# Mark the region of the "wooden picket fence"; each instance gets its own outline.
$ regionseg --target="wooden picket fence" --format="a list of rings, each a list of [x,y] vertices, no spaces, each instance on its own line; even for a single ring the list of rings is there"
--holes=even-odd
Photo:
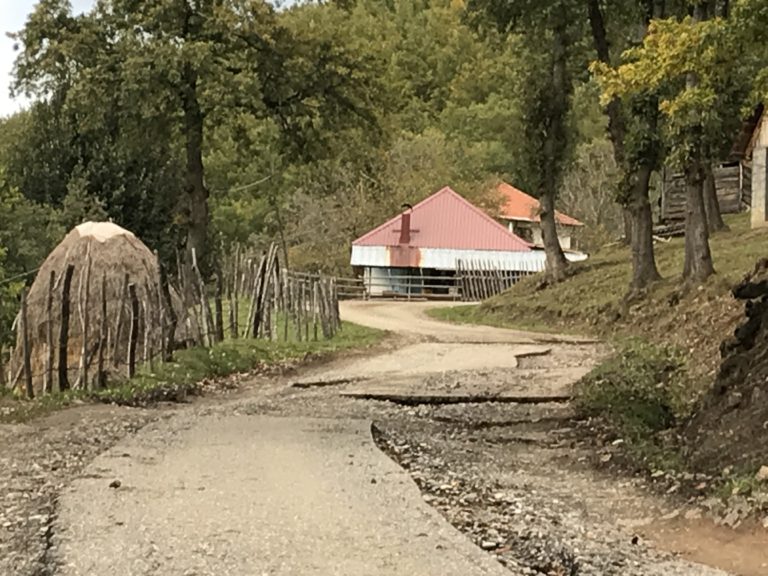
[[[241,257],[240,250],[206,282],[193,255],[191,266],[185,271],[179,259],[179,276],[170,280],[161,266],[158,286],[140,285],[126,275],[116,298],[107,298],[106,280],[90,283],[90,264],[84,263],[82,273],[85,280],[77,294],[70,294],[75,265],[70,265],[58,275],[52,272],[46,302],[45,336],[33,355],[32,330],[29,321],[27,290],[22,294],[20,310],[13,328],[17,334],[17,348],[6,355],[0,349],[0,384],[13,389],[21,388],[27,397],[72,389],[99,389],[121,379],[133,377],[142,366],[151,371],[155,364],[171,361],[174,349],[193,346],[210,347],[228,338],[246,338],[307,341],[332,338],[341,328],[338,287],[335,279],[327,276],[294,272],[282,267],[277,244],[272,244],[265,253]],[[6,366],[1,365],[4,357],[9,359]]]
[[[462,301],[481,301],[487,299],[503,292],[525,277],[540,271],[533,263],[528,269],[518,270],[502,270],[491,263],[479,260],[466,261],[460,260],[457,263],[457,274],[456,279]]]

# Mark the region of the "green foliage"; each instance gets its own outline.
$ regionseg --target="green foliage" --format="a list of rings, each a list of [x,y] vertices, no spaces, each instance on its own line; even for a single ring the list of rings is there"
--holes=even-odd
[[[91,392],[81,390],[42,396],[32,401],[22,399],[4,400],[0,393],[0,400],[5,402],[0,408],[0,422],[13,422],[22,421],[69,405],[74,401],[89,401],[130,406],[145,406],[163,402],[183,402],[194,396],[203,394],[206,381],[223,378],[235,374],[242,374],[265,369],[273,370],[289,369],[304,361],[325,357],[346,350],[371,346],[379,342],[386,335],[382,331],[344,322],[342,328],[332,339],[315,342],[297,342],[294,338],[276,342],[249,339],[227,340],[208,349],[196,348],[177,351],[172,362],[156,366],[154,371],[143,370],[130,380],[114,383],[107,389]]]
[[[626,50],[622,57],[623,63],[615,68],[595,61],[591,66],[602,86],[604,104],[616,97],[634,99],[640,105],[653,95],[649,105],[657,107],[663,115],[666,140],[673,162],[682,167],[709,155],[725,146],[724,139],[730,140],[740,119],[739,115],[753,79],[742,57],[746,47],[733,21],[718,17],[702,20],[686,17],[682,19],[672,18],[652,21],[641,45]],[[654,134],[645,134],[641,132],[635,146],[641,153],[646,149],[654,149],[644,144],[643,138],[653,138]]]
[[[38,204],[25,198],[7,182],[2,165],[0,163],[0,344],[6,345],[12,343],[13,337],[11,326],[18,311],[19,297],[24,286],[31,280],[36,269],[61,236],[60,214],[49,206]]]
[[[264,340],[226,340],[209,349],[197,348],[177,352],[174,361],[160,366],[152,372],[144,371],[125,383],[95,392],[91,396],[95,401],[135,406],[155,403],[159,401],[183,401],[189,396],[200,394],[205,380],[221,378],[238,373],[246,373],[261,367],[281,367],[319,355],[325,355],[344,350],[369,346],[379,341],[384,334],[379,331],[348,323],[344,323],[341,331],[332,339],[315,342],[298,342],[294,340],[273,342]]]
[[[626,439],[643,438],[671,427],[683,413],[684,408],[683,393],[686,388],[685,358],[680,352],[668,347],[655,345],[641,340],[630,340],[622,345],[618,351],[595,368],[576,385],[575,407],[583,417],[598,417],[608,422]]]

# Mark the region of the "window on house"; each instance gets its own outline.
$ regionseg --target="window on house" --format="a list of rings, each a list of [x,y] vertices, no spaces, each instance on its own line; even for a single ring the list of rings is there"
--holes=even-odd
[[[519,237],[528,242],[531,243],[533,242],[533,236],[532,229],[529,227],[516,226],[515,232]]]

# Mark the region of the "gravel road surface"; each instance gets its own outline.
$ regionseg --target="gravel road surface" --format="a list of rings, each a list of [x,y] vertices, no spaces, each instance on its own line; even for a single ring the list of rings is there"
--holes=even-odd
[[[590,452],[574,438],[570,405],[562,399],[572,383],[606,352],[603,346],[587,340],[479,327],[447,325],[425,317],[426,303],[345,303],[341,313],[346,319],[395,332],[388,345],[290,375],[251,379],[233,396],[216,396],[188,405],[138,411],[85,407],[25,426],[1,427],[0,501],[4,502],[0,525],[0,574],[17,576],[92,575],[354,575],[707,576],[722,576],[728,573],[689,562],[659,550],[642,537],[642,529],[675,511],[675,504],[649,494],[639,482],[602,475],[589,464]],[[425,398],[414,405],[356,397],[367,389]],[[559,399],[510,402],[509,395],[534,396],[543,392]],[[433,403],[433,398],[470,396],[473,402]]]

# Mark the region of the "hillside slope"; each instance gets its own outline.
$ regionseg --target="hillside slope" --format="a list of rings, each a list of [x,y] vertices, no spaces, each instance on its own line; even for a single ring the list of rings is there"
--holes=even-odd
[[[705,284],[692,289],[683,290],[680,279],[684,255],[683,238],[656,243],[657,264],[664,279],[653,286],[644,298],[626,302],[625,297],[631,273],[629,249],[621,246],[609,247],[594,255],[587,262],[573,267],[573,276],[560,284],[539,291],[536,277],[521,282],[510,290],[477,306],[444,309],[434,312],[437,316],[448,320],[551,331],[567,331],[595,335],[613,340],[626,336],[638,336],[678,347],[689,355],[691,368],[697,375],[714,377],[720,361],[719,350],[720,342],[731,334],[743,316],[743,305],[730,294],[731,287],[753,268],[757,259],[768,254],[768,231],[750,230],[748,214],[726,218],[731,230],[719,233],[710,240],[717,274]]]

